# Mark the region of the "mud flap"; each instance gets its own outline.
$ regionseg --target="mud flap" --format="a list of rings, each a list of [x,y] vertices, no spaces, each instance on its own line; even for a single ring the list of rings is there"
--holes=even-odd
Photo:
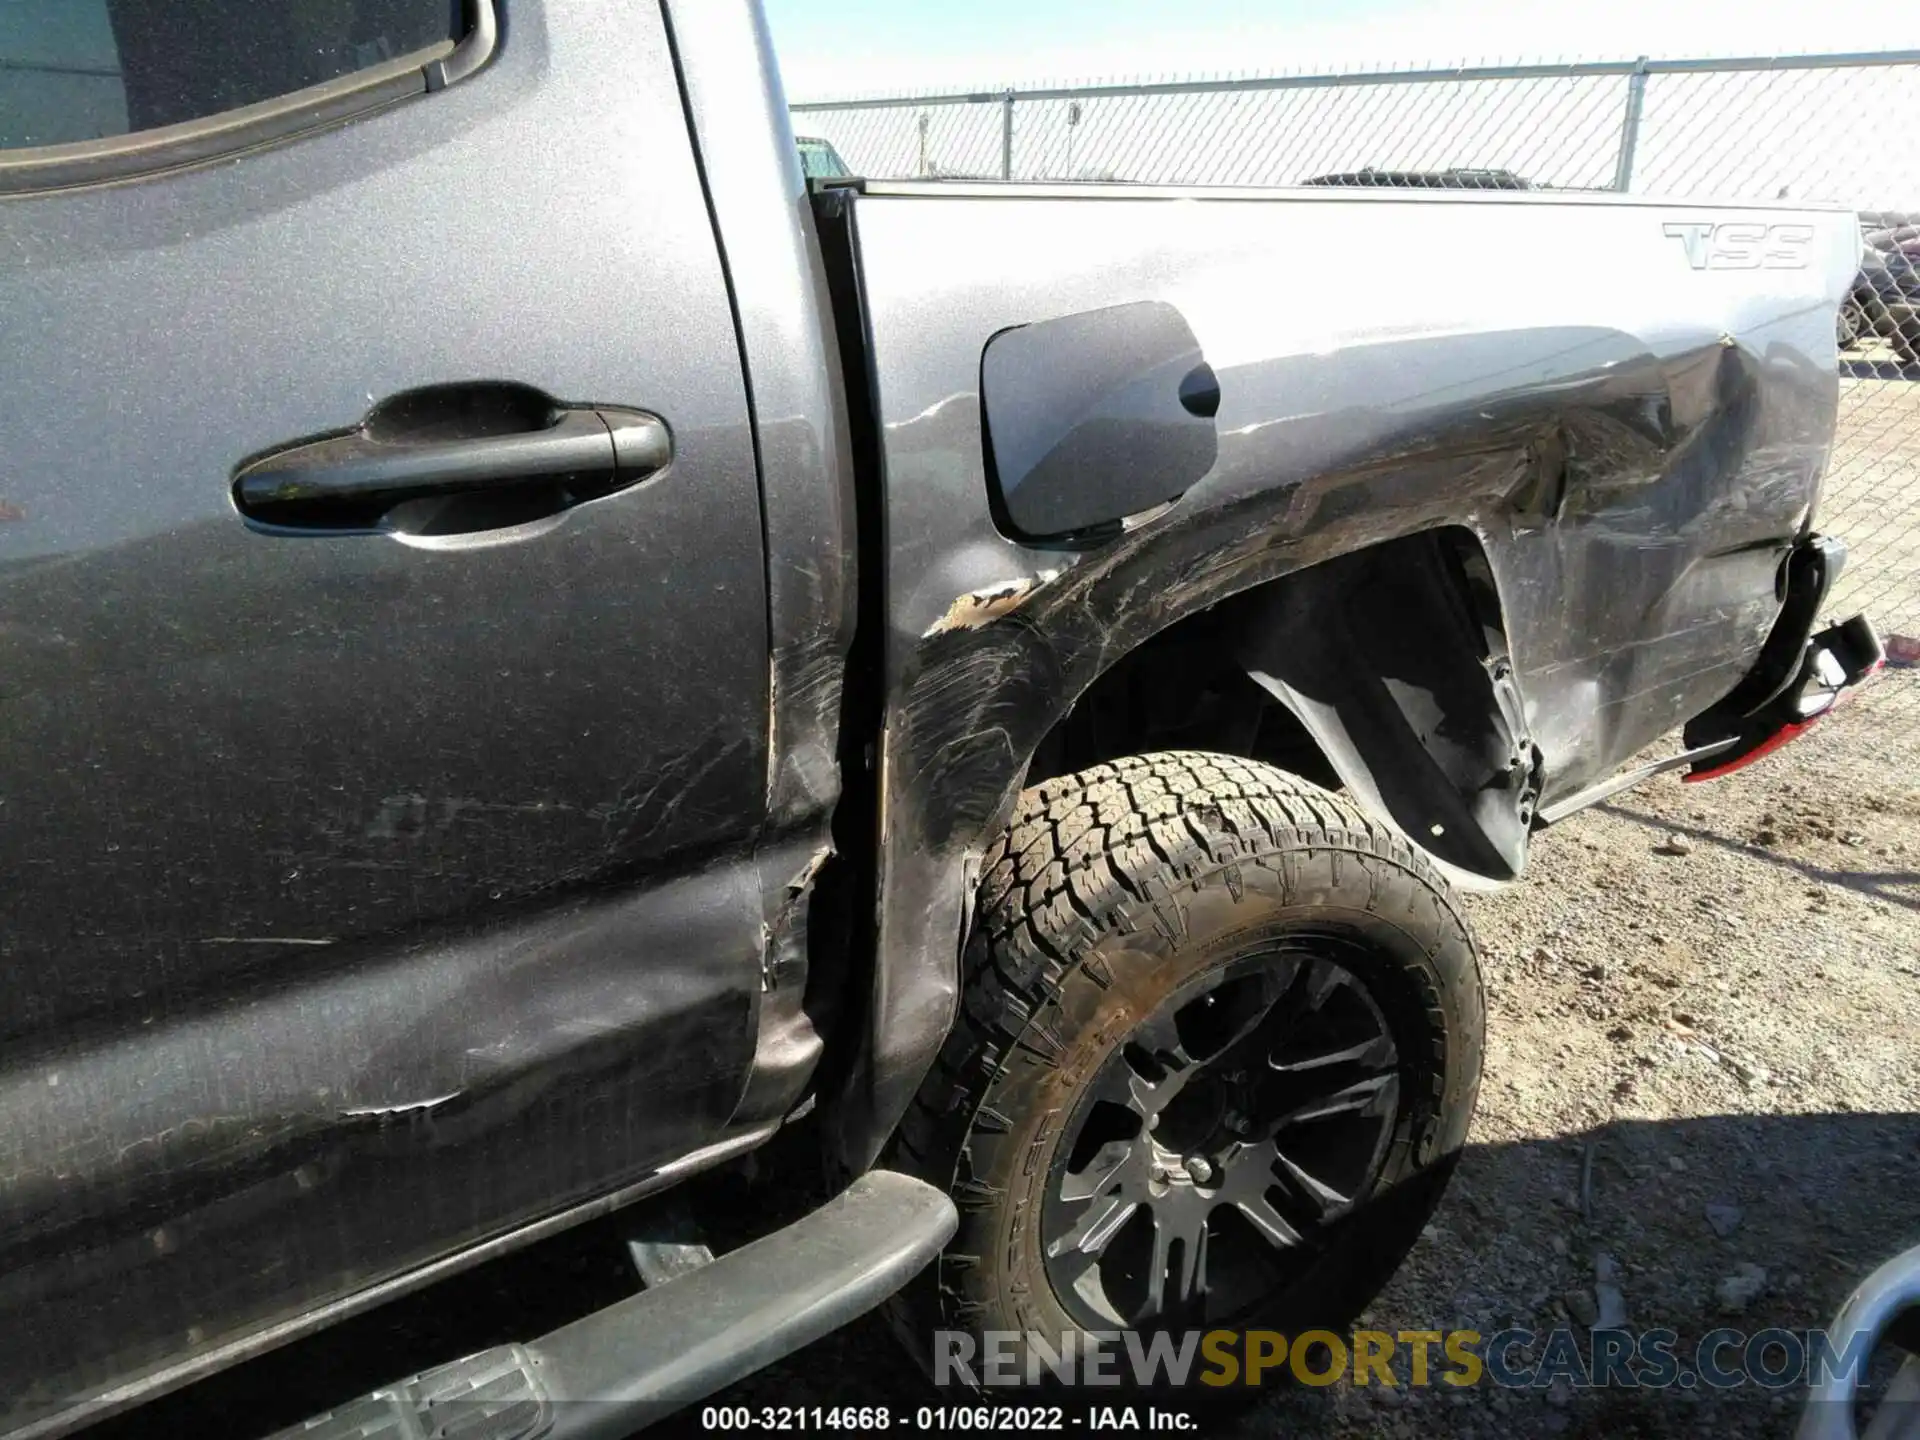
[[[1683,744],[1690,751],[1713,748],[1694,763],[1682,780],[1696,783],[1728,774],[1787,744],[1832,710],[1846,692],[1874,674],[1884,662],[1884,648],[1868,617],[1860,614],[1813,634],[1813,625],[1846,559],[1845,544],[1830,537],[1810,536],[1796,547],[1786,562],[1783,608],[1753,670],[1727,697],[1686,725]]]
[[[1822,631],[1808,639],[1797,682],[1767,707],[1748,719],[1729,749],[1698,761],[1682,779],[1685,784],[1718,778],[1746,766],[1797,738],[1832,710],[1849,690],[1875,674],[1884,662],[1884,648],[1870,620],[1862,613]]]

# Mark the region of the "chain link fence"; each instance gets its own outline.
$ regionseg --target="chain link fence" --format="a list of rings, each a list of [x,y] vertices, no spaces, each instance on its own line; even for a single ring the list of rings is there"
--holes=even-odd
[[[1820,515],[1821,529],[1845,537],[1852,553],[1833,611],[1869,610],[1889,641],[1892,673],[1866,692],[1891,723],[1907,726],[1920,708],[1920,583],[1920,109],[1920,51],[1742,60],[1651,60],[1279,76],[881,97],[795,104],[795,130],[830,142],[850,172],[871,177],[1233,185],[1343,184],[1604,190],[1695,199],[1780,199],[1843,203],[1862,213],[1864,267],[1840,319],[1841,417]]]

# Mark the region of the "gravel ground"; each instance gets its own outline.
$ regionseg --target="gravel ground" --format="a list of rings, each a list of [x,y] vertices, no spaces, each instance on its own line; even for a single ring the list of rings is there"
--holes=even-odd
[[[1425,1240],[1373,1307],[1371,1321],[1384,1329],[1591,1324],[1598,1264],[1613,1267],[1631,1326],[1675,1329],[1682,1352],[1709,1329],[1819,1326],[1871,1268],[1920,1238],[1920,1040],[1912,1021],[1920,973],[1920,738],[1909,671],[1742,778],[1697,788],[1661,779],[1539,837],[1526,883],[1471,902],[1485,957],[1490,1033],[1485,1079],[1469,1152]],[[1800,1398],[1747,1391],[1594,1391],[1512,1397],[1490,1389],[1383,1405],[1378,1392],[1339,1388],[1330,1395],[1286,1395],[1274,1407],[1301,1436],[1788,1434]],[[1717,1292],[1747,1265],[1765,1271],[1758,1295],[1736,1306]],[[1582,1215],[1581,1174],[1591,1152],[1590,1220]]]
[[[1678,1331],[1680,1355],[1714,1327],[1820,1326],[1856,1281],[1889,1255],[1920,1240],[1920,1041],[1912,1021],[1920,966],[1920,674],[1894,673],[1801,741],[1731,781],[1692,788],[1665,777],[1539,836],[1525,883],[1469,902],[1483,946],[1490,1007],[1486,1074],[1469,1150],[1426,1238],[1369,1312],[1369,1325],[1389,1330],[1587,1325],[1598,1306],[1596,1264],[1621,1295],[1629,1325]],[[1238,1437],[1787,1435],[1801,1397],[1753,1390],[1397,1391],[1344,1386],[1282,1393],[1220,1433]],[[916,1405],[937,1399],[895,1353],[883,1323],[869,1319],[737,1387],[717,1403]]]

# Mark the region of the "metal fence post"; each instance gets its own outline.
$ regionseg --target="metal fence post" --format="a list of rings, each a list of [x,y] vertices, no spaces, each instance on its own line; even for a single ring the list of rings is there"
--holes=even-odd
[[[1002,126],[1001,177],[1003,181],[1011,179],[1015,91],[1009,87],[1004,94],[1002,104]]]
[[[1648,71],[1648,57],[1642,56],[1629,76],[1626,107],[1614,180],[1612,189],[1623,194],[1629,190],[1633,171]]]

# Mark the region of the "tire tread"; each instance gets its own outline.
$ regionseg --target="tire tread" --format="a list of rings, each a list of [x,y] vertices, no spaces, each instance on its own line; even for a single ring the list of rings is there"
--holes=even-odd
[[[1376,902],[1388,870],[1418,881],[1412,894],[1433,897],[1443,924],[1472,949],[1472,938],[1450,889],[1429,860],[1400,835],[1341,796],[1258,762],[1207,752],[1164,752],[1116,760],[1038,783],[1021,794],[1012,821],[982,859],[979,906],[966,950],[960,1016],[899,1128],[899,1162],[977,1205],[977,1173],[970,1161],[977,1109],[1033,1019],[1067,983],[1079,954],[1106,932],[1140,922],[1170,924],[1169,881],[1191,884],[1236,867],[1261,865],[1285,872],[1290,856],[1305,849],[1350,857],[1370,873]],[[951,1265],[936,1264],[937,1284],[910,1286],[893,1309],[896,1326],[911,1348],[928,1327],[961,1323],[981,1307],[981,1264]],[[983,1247],[963,1204],[962,1228],[953,1245],[976,1256]],[[1471,1001],[1483,1013],[1484,1001],[1476,978]],[[931,1300],[935,1314],[911,1314]]]

